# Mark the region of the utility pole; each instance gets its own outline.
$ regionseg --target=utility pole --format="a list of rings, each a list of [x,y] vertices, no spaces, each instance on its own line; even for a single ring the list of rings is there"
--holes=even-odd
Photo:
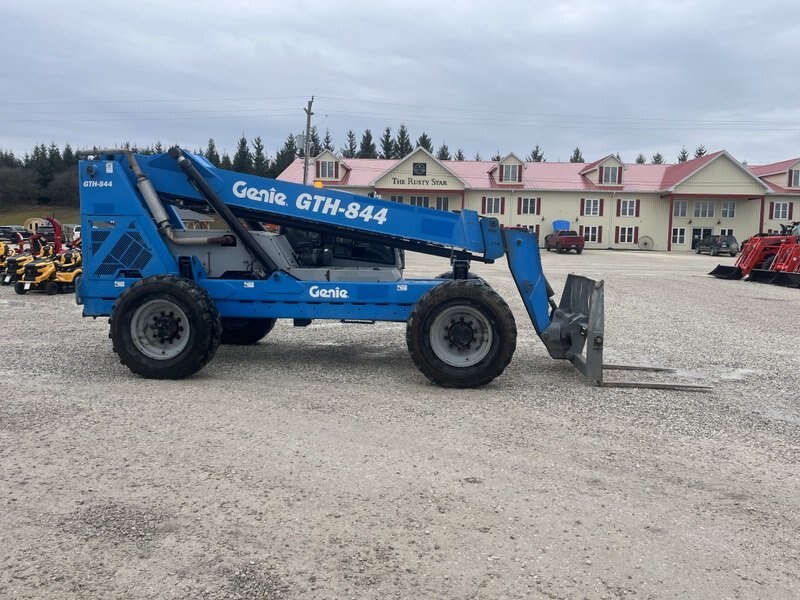
[[[304,110],[307,116],[304,145],[304,157],[303,180],[304,185],[307,185],[308,179],[309,156],[310,146],[311,117],[314,113],[311,110],[314,98],[313,96],[308,102],[308,106]]]

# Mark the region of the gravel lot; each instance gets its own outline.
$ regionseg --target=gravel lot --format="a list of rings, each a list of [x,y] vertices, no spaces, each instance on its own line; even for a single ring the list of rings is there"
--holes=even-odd
[[[518,350],[505,374],[481,390],[446,390],[432,386],[414,367],[406,351],[404,324],[348,325],[318,322],[303,330],[281,321],[264,341],[252,348],[222,347],[209,367],[191,379],[172,383],[134,377],[112,354],[106,319],[83,319],[71,296],[16,295],[10,287],[0,288],[4,393],[0,397],[0,598],[333,598],[725,598],[800,598],[800,424],[797,320],[800,290],[714,279],[705,275],[720,260],[706,256],[588,251],[581,256],[544,254],[545,269],[557,291],[570,270],[606,280],[606,360],[677,366],[679,381],[713,383],[712,393],[589,387],[570,364],[550,359],[531,326],[505,264],[474,266],[512,306],[519,330]],[[409,276],[445,271],[447,261],[409,254]]]

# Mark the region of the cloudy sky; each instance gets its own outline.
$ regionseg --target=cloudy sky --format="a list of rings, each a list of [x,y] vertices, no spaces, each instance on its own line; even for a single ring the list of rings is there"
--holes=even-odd
[[[468,158],[513,152],[524,158],[537,143],[549,161],[567,161],[577,145],[587,162],[618,151],[625,161],[660,152],[672,163],[681,148],[726,149],[735,157],[755,165],[800,156],[800,1],[784,0],[739,3],[728,0],[592,0],[473,2],[463,0],[281,1],[105,2],[32,0],[0,1],[0,149],[23,155],[39,143],[71,144],[75,148],[131,143],[146,146],[159,141],[198,150],[214,137],[218,148],[233,154],[238,138],[260,136],[271,156],[282,146],[288,134],[304,130],[306,102],[314,95],[313,122],[342,148],[349,128],[360,136],[369,127],[377,140],[387,125],[394,132],[404,122],[414,139],[426,131],[435,144],[463,150]]]

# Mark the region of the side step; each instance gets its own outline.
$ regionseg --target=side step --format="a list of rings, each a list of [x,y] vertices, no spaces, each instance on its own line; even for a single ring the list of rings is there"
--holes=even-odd
[[[594,280],[581,276],[570,274],[567,279],[559,306],[554,312],[553,323],[557,324],[557,329],[570,336],[578,335],[583,337],[583,342],[576,343],[572,340],[571,348],[585,347],[585,352],[567,352],[565,357],[593,384],[604,387],[618,387],[679,390],[690,391],[710,391],[713,386],[672,382],[620,381],[604,381],[604,370],[628,370],[676,373],[675,369],[664,367],[654,367],[642,365],[615,365],[603,363],[604,324],[604,282]]]

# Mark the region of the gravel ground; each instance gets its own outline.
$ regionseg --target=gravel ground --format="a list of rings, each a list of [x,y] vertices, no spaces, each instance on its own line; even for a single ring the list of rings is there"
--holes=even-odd
[[[606,360],[676,366],[678,381],[713,383],[711,393],[589,387],[569,364],[550,359],[535,334],[504,264],[474,266],[510,304],[519,325],[518,349],[506,373],[481,390],[446,390],[432,386],[414,367],[406,351],[404,324],[348,325],[318,321],[303,330],[281,321],[266,339],[252,348],[222,347],[213,362],[194,378],[175,382],[148,381],[132,375],[112,353],[105,319],[83,319],[70,296],[16,295],[10,287],[0,288],[4,393],[0,399],[0,598],[205,598],[209,599],[380,598],[725,598],[800,598],[800,417],[796,319],[800,290],[714,279],[704,274],[719,261],[706,256],[588,251],[581,256],[544,254],[545,269],[557,291],[570,270],[606,280]],[[447,261],[409,254],[409,276],[445,271]]]

